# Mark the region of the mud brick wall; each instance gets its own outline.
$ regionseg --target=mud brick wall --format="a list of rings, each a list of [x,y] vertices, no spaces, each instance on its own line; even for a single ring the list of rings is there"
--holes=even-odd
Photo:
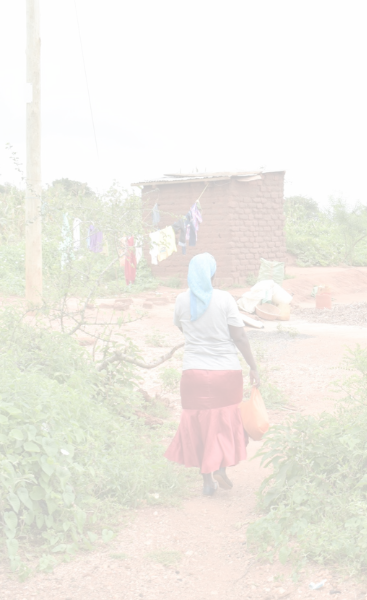
[[[242,182],[232,179],[228,200],[230,241],[229,242],[231,260],[230,264],[231,274],[234,283],[241,283],[246,280],[246,276],[250,273],[258,274],[260,263],[260,258],[265,258],[271,260],[284,261],[286,250],[284,223],[284,172],[263,174],[262,179],[250,182]]]
[[[186,255],[183,255],[180,246],[177,253],[155,266],[151,266],[153,274],[163,280],[172,277],[180,277],[184,283],[187,277],[188,264],[195,253],[210,252],[217,260],[217,284],[245,283],[247,275],[258,272],[261,257],[273,260],[285,260],[285,245],[283,203],[284,172],[262,174],[262,179],[250,182],[240,181],[234,178],[227,181],[211,182],[201,197],[203,222],[198,233],[198,240],[195,247],[187,246]],[[190,183],[154,184],[143,187],[143,196],[145,207],[145,219],[148,224],[152,222],[151,209],[158,202],[161,218],[159,229],[171,224],[181,215],[185,215],[204,190],[206,183],[202,182],[188,182]]]

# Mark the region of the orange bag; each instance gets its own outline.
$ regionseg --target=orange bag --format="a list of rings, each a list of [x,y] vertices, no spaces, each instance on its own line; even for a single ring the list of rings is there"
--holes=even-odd
[[[240,409],[242,421],[244,428],[248,434],[253,440],[257,441],[261,440],[264,434],[268,431],[270,423],[264,402],[258,388],[254,386],[252,389],[250,399],[247,401],[240,403]]]

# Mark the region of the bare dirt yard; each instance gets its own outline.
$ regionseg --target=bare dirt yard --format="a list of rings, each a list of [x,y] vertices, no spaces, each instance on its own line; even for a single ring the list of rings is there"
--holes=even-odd
[[[172,507],[156,506],[121,513],[121,527],[112,541],[87,554],[79,554],[72,562],[58,565],[51,574],[39,574],[21,584],[3,567],[0,573],[0,598],[11,600],[154,600],[163,599],[192,600],[257,599],[272,600],[278,598],[296,599],[337,597],[341,600],[367,599],[367,584],[341,574],[338,568],[331,569],[312,564],[302,571],[297,582],[292,580],[292,569],[289,565],[259,563],[246,546],[246,527],[257,516],[256,493],[265,474],[257,459],[251,460],[262,443],[249,441],[249,460],[228,471],[235,487],[230,491],[219,491],[212,499],[201,496],[201,479],[198,473],[187,495],[180,503]],[[269,411],[272,423],[284,421],[295,410],[309,415],[333,410],[335,400],[330,383],[344,374],[338,367],[347,346],[367,345],[367,328],[359,325],[313,322],[294,311],[290,323],[267,322],[264,331],[246,330],[272,383],[280,389],[288,401],[284,408]],[[141,346],[146,361],[156,358],[182,340],[181,334],[172,324],[176,290],[160,287],[157,292],[134,296],[129,311],[145,309],[145,316],[125,326],[136,343]],[[367,302],[367,268],[303,269],[287,267],[286,289],[294,293],[294,304],[302,308],[312,308],[315,302],[311,295],[313,285],[330,284],[335,305]],[[144,387],[150,395],[161,392],[160,368],[144,373]],[[171,417],[179,418],[180,408],[179,397],[176,391],[168,395]],[[165,366],[180,368],[182,354],[177,353]],[[162,347],[154,347],[147,342],[147,334],[161,340]],[[323,589],[312,591],[308,585],[326,579]],[[239,297],[244,290],[232,289],[233,296]],[[162,452],[168,441],[162,439]]]

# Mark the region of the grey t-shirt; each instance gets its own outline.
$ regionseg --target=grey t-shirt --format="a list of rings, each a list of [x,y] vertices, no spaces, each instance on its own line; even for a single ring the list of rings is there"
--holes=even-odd
[[[183,370],[193,369],[216,370],[241,370],[237,349],[229,334],[228,324],[243,328],[244,324],[234,298],[226,291],[215,289],[209,306],[205,313],[195,321],[190,321],[190,291],[183,292],[176,298],[174,324],[182,328],[185,338],[185,349],[183,361]]]

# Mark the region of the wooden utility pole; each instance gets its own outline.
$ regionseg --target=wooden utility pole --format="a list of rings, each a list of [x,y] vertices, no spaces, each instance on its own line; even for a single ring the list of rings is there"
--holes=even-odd
[[[41,121],[40,102],[41,98],[40,79],[40,52],[41,48],[40,35],[40,0],[26,0],[26,28],[27,32],[26,53],[26,75],[27,91],[26,120],[26,204],[25,208],[26,230],[25,234],[26,240],[25,262],[26,276],[26,299],[30,304],[39,305],[42,301],[42,236],[41,205]]]

